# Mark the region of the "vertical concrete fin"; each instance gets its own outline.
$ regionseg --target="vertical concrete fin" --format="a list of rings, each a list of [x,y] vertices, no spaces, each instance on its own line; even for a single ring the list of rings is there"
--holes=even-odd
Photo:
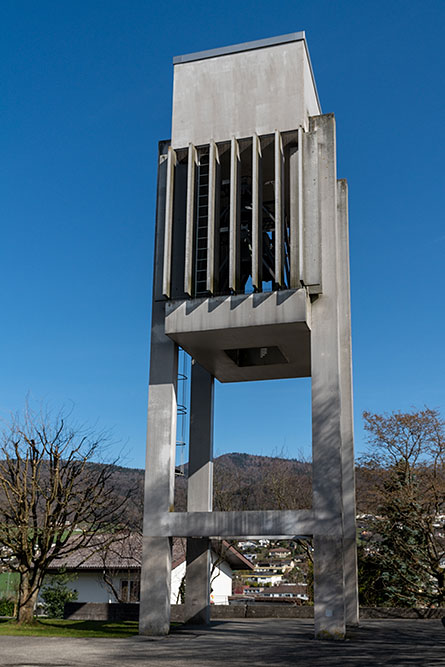
[[[261,291],[262,287],[262,205],[261,153],[261,144],[258,136],[255,132],[252,139],[252,282],[253,286],[256,291]]]
[[[322,289],[321,262],[321,248],[322,238],[320,224],[319,165],[319,148],[316,130],[312,129],[310,131],[302,134],[303,142],[302,141],[304,155],[303,184],[303,268],[302,276],[304,285],[310,288],[311,293],[320,293]]]
[[[301,143],[299,138],[297,147],[291,147],[289,154],[289,189],[290,241],[289,255],[290,277],[290,282],[289,287],[292,289],[298,289],[301,285],[301,234],[300,230],[302,221],[302,216],[301,205],[302,201],[301,184]],[[298,135],[300,138],[300,131]]]
[[[299,286],[304,280],[303,276],[304,274],[304,210],[303,206],[304,198],[303,172],[304,152],[304,128],[300,126],[298,129],[298,188],[298,237],[299,257],[298,261],[299,267]]]
[[[208,206],[207,265],[206,288],[209,293],[213,295],[216,291],[217,287],[217,271],[218,267],[217,258],[217,218],[216,214],[217,196],[217,172],[219,161],[218,149],[216,143],[212,140],[209,147],[209,172],[208,195]]]
[[[172,147],[169,147],[168,154],[166,194],[165,213],[164,257],[163,266],[163,297],[170,298],[171,292],[171,272],[172,250],[173,224],[173,207],[174,185],[174,171],[176,163],[176,154]]]
[[[187,193],[186,214],[185,260],[184,273],[184,293],[191,297],[193,290],[193,251],[194,229],[195,207],[195,188],[196,172],[197,154],[195,146],[190,143],[188,149]]]
[[[284,217],[284,164],[283,144],[281,134],[278,130],[275,131],[274,150],[275,201],[275,283],[280,287],[285,287],[284,272],[284,250],[285,240]]]
[[[235,137],[232,137],[231,142],[230,184],[230,215],[229,232],[230,236],[229,241],[229,289],[235,293],[239,292],[240,286],[240,190],[239,186],[240,174],[240,159],[239,146]]]
[[[337,265],[340,353],[340,381],[342,409],[341,416],[342,442],[343,492],[343,509],[345,588],[345,603],[346,623],[352,625],[358,625],[359,617],[358,582],[356,537],[355,478],[354,455],[352,368],[351,331],[350,288],[348,213],[348,189],[346,180],[337,180]]]
[[[169,142],[159,142],[158,176],[156,200],[156,220],[155,249],[153,265],[153,301],[163,301],[163,269],[164,247],[165,225],[165,197],[167,176],[168,154]]]

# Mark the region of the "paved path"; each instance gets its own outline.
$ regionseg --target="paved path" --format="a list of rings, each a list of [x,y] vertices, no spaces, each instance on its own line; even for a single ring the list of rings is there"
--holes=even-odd
[[[313,622],[305,619],[240,619],[232,621],[213,622],[209,629],[195,628],[181,629],[166,638],[156,639],[137,637],[126,639],[85,639],[14,637],[0,637],[0,666],[5,667],[141,667],[145,664],[149,667],[220,667],[229,665],[254,667],[296,665],[329,667],[334,665],[343,667],[391,665],[428,667],[441,665],[445,667],[445,630],[440,620],[373,620],[363,621],[360,628],[352,631],[345,642],[315,641],[312,637]]]

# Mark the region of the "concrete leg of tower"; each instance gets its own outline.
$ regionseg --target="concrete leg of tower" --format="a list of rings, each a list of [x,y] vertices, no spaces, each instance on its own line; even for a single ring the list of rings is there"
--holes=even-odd
[[[213,481],[213,417],[214,395],[214,378],[199,364],[193,361],[191,375],[189,466],[187,505],[188,511],[212,511]],[[208,624],[210,620],[210,579],[211,557],[210,539],[206,538],[187,538],[187,558],[185,608],[185,618],[187,622],[198,624]]]
[[[208,625],[210,622],[210,586],[209,582],[210,578],[211,559],[210,540],[207,538],[187,538],[187,554],[185,604],[185,622],[200,625]]]
[[[141,594],[139,628],[141,634],[152,635],[163,635],[168,633],[170,628],[171,558],[171,539],[167,537],[148,537],[150,522],[157,519],[159,514],[167,513],[173,509],[176,436],[177,406],[176,392],[178,352],[177,346],[164,333],[164,304],[156,301],[153,306],[151,344],[151,356],[147,430],[148,436],[146,465],[144,509],[144,533],[141,572]]]
[[[343,507],[344,549],[346,624],[351,625],[358,625],[359,620],[358,580],[357,565],[356,526],[355,473],[353,428],[352,360],[351,345],[351,320],[350,297],[348,223],[348,199],[347,182],[340,179],[337,183],[337,218],[338,262],[339,322],[340,352],[340,365],[342,444],[343,492]]]
[[[345,616],[344,548],[343,537],[342,496],[342,470],[340,412],[340,393],[338,389],[338,371],[336,361],[336,336],[324,317],[317,317],[321,312],[314,308],[312,322],[312,420],[313,454],[313,507],[316,518],[314,533],[314,629],[316,638],[344,638],[346,629]]]
[[[314,531],[314,628],[316,637],[338,639],[344,638],[346,629],[345,616],[344,548],[343,537],[343,468],[342,445],[342,404],[340,376],[340,344],[339,335],[337,231],[337,199],[335,121],[331,114],[311,119],[310,131],[314,136],[313,150],[306,156],[308,170],[319,175],[316,180],[319,224],[324,248],[322,255],[322,293],[312,304],[311,346],[313,471],[313,508],[316,520]]]

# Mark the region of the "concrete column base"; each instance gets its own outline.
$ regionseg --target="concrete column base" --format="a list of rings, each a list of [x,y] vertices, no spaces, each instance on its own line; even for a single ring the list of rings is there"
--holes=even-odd
[[[143,543],[143,549],[141,573],[141,594],[139,624],[139,633],[143,635],[156,636],[161,636],[169,634],[170,628],[170,616],[171,608],[170,604],[171,584],[171,538],[161,538],[145,537]]]
[[[343,577],[343,539],[336,537],[314,536],[314,633],[316,638],[340,640],[345,638],[346,631],[345,616],[345,603]]]
[[[186,581],[185,604],[185,622],[192,624],[207,625],[210,623],[210,597],[209,580],[211,560],[210,541],[208,538],[187,538],[187,560]]]

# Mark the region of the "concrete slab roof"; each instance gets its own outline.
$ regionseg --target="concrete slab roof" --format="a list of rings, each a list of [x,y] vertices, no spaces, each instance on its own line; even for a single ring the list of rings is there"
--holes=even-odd
[[[178,56],[173,58],[173,65],[199,60],[246,51],[277,45],[295,41],[305,41],[305,31],[301,31],[279,36],[232,45]]]
[[[283,131],[294,129],[299,125],[306,126],[308,118],[322,113],[304,30],[284,35],[177,56],[173,58],[174,70],[174,81],[172,127],[172,147],[185,148],[190,143],[197,145],[227,140],[234,136],[238,138],[250,136],[255,132],[260,135],[272,132],[276,129]]]

